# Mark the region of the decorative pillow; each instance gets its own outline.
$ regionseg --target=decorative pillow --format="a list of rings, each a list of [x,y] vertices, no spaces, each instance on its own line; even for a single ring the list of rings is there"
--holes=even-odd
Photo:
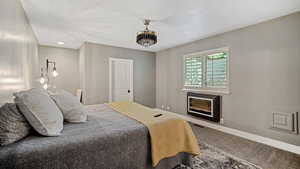
[[[0,108],[0,146],[2,146],[10,144],[18,141],[30,134],[31,129],[30,125],[25,118],[22,113],[20,113],[15,103],[7,103]]]
[[[42,135],[47,136],[58,136],[60,135],[63,128],[63,117],[62,113],[48,94],[46,90],[34,88],[27,91],[23,91],[18,93],[14,93],[15,99],[15,101],[20,110],[31,125],[36,131]]]
[[[86,122],[87,120],[87,114],[85,113],[83,105],[80,102],[77,97],[68,92],[67,92],[63,90],[58,91],[58,92],[51,94],[52,99],[53,99],[62,112],[64,117],[64,120],[71,123],[75,123]]]

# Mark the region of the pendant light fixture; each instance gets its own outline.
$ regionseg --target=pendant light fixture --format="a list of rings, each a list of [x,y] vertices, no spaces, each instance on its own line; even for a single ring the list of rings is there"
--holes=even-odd
[[[54,78],[58,76],[58,73],[56,67],[56,62],[54,61],[49,61],[47,58],[46,63],[46,69],[45,73],[42,67],[41,69],[41,73],[40,82],[43,86],[43,88],[47,90],[49,87],[50,82],[49,75],[49,65],[52,64],[53,64],[53,68],[52,75]]]
[[[144,22],[145,28],[146,26],[145,30],[141,31],[137,33],[136,42],[140,45],[144,47],[149,47],[157,43],[157,36],[155,32],[148,29],[149,23],[150,25],[150,20],[145,20]]]

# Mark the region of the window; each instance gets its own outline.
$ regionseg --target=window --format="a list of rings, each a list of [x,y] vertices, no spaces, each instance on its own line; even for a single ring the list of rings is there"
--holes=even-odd
[[[205,90],[215,92],[228,92],[228,63],[229,53],[227,48],[213,50],[192,54],[184,56],[184,88],[187,89]]]

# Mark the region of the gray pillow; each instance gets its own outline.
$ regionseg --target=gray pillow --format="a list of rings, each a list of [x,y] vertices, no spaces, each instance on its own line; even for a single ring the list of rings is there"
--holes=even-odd
[[[63,130],[63,117],[62,113],[48,94],[46,90],[34,88],[27,91],[23,91],[18,93],[14,93],[15,99],[15,101],[20,110],[31,125],[36,131],[42,135],[47,136],[58,136],[60,135],[62,130]]]
[[[7,103],[0,108],[0,146],[2,146],[10,144],[18,141],[30,134],[31,129],[30,125],[14,103]]]
[[[58,92],[51,94],[52,99],[53,99],[62,112],[64,117],[64,120],[71,123],[77,123],[86,122],[87,120],[87,115],[83,106],[78,99],[78,98],[70,93],[63,90],[58,91]]]

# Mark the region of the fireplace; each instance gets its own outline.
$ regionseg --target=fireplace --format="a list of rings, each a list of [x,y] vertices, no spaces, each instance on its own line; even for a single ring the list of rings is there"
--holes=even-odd
[[[187,113],[191,115],[200,117],[211,121],[218,122],[220,121],[220,105],[221,97],[216,95],[209,95],[196,93],[188,92],[187,95]]]

